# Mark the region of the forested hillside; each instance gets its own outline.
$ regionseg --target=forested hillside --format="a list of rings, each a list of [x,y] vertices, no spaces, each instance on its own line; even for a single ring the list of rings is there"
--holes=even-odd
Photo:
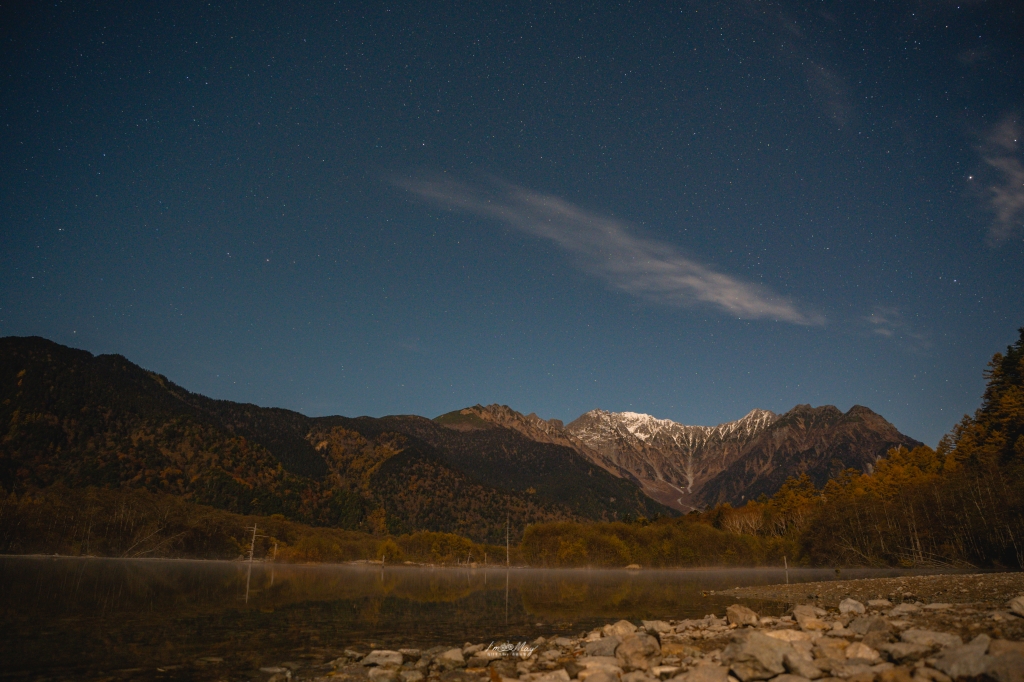
[[[0,487],[18,494],[55,485],[136,488],[182,496],[189,500],[242,514],[278,514],[303,523],[384,534],[424,530],[458,533],[474,539],[504,539],[507,519],[517,535],[530,523],[563,520],[607,519],[669,512],[625,482],[585,462],[582,467],[571,450],[553,445],[538,456],[536,444],[509,430],[494,434],[481,456],[503,455],[508,463],[497,478],[473,456],[476,445],[458,442],[466,435],[451,431],[427,442],[403,425],[406,418],[376,419],[312,418],[286,410],[214,400],[193,393],[118,356],[95,356],[38,338],[4,338],[0,346]],[[519,478],[514,463],[525,457]],[[587,479],[587,467],[598,471]],[[547,479],[547,486],[529,483]]]
[[[971,416],[967,416],[933,449],[927,446],[892,449],[870,475],[852,470],[816,489],[808,477],[789,481],[777,494],[734,509],[723,505],[704,517],[724,529],[770,538],[786,539],[797,546],[804,561],[809,564],[926,566],[935,565],[1024,568],[1024,328],[1005,354],[997,353],[989,364],[981,407]]]

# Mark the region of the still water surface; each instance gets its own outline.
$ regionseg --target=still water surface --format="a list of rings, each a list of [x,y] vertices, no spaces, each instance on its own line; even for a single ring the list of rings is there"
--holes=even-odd
[[[681,619],[721,613],[734,599],[701,593],[739,586],[787,582],[783,569],[618,570],[470,569],[333,565],[304,566],[202,561],[24,557],[0,557],[0,615],[5,633],[0,639],[0,673],[27,672],[64,678],[149,675],[161,667],[185,666],[175,676],[215,678],[299,658],[328,660],[345,648],[419,648],[475,642],[531,640],[541,635],[577,633],[620,619]],[[787,578],[793,582],[835,579],[833,570],[790,569]],[[842,578],[891,576],[899,571],[844,571]],[[782,604],[746,602],[763,614],[781,614]],[[215,670],[196,670],[197,660],[206,657],[224,658]]]

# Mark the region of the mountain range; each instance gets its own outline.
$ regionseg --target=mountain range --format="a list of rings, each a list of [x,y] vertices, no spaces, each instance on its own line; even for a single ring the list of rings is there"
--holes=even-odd
[[[477,406],[440,416],[437,420],[453,428],[468,430],[487,424],[515,430],[530,438],[570,447],[611,474],[633,481],[650,497],[674,509],[685,512],[727,502],[736,505],[764,494],[772,495],[787,478],[807,474],[818,487],[848,467],[869,472],[877,460],[893,447],[913,448],[921,443],[902,434],[891,424],[870,409],[857,404],[844,413],[834,406],[799,405],[781,415],[757,408],[738,420],[711,426],[691,426],[638,413],[591,410],[565,426],[560,420],[544,420],[533,414],[524,416],[503,405]]]
[[[592,410],[569,424],[520,413],[503,405],[473,406],[431,419],[415,416],[312,418],[292,411],[212,399],[189,391],[116,355],[93,355],[36,337],[0,338],[0,487],[15,493],[53,485],[137,487],[166,492],[241,513],[281,514],[301,522],[386,533],[433,530],[458,533],[479,541],[503,541],[507,522],[517,534],[531,522],[567,520],[610,520],[669,514],[773,493],[789,477],[806,473],[819,485],[846,467],[868,470],[890,447],[917,445],[870,409],[856,405],[845,413],[834,407],[798,406],[783,415],[755,409],[741,419],[712,427],[684,425],[638,413]]]

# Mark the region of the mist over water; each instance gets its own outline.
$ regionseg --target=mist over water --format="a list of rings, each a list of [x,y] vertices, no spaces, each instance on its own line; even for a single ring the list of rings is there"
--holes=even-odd
[[[784,569],[628,570],[468,569],[357,565],[290,565],[234,562],[27,557],[1,557],[0,562],[0,610],[8,633],[0,641],[0,657],[8,670],[72,677],[95,676],[121,669],[191,666],[187,675],[214,678],[228,670],[244,671],[296,659],[329,660],[345,649],[414,648],[496,641],[530,641],[541,635],[580,633],[615,620],[698,618],[710,613],[721,614],[736,598],[702,593],[739,586],[787,582]],[[795,582],[835,579],[832,569],[789,569],[788,579]],[[906,574],[897,570],[847,570],[842,578]],[[747,602],[762,614],[781,614],[785,605],[768,602]],[[224,658],[223,662],[196,667],[198,658]]]

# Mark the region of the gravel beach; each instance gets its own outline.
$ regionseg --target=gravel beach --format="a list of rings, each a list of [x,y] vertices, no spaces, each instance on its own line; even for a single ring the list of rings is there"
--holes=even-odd
[[[775,600],[791,605],[784,617],[762,616],[740,603],[700,619],[611,623],[591,631],[522,642],[467,643],[424,650],[409,649],[364,651],[346,650],[329,662],[284,663],[254,671],[254,678],[270,682],[299,679],[339,682],[639,682],[760,682],[844,681],[849,682],[950,682],[960,680],[1024,681],[1024,574],[990,574],[917,576],[736,588],[715,593],[746,599]]]

